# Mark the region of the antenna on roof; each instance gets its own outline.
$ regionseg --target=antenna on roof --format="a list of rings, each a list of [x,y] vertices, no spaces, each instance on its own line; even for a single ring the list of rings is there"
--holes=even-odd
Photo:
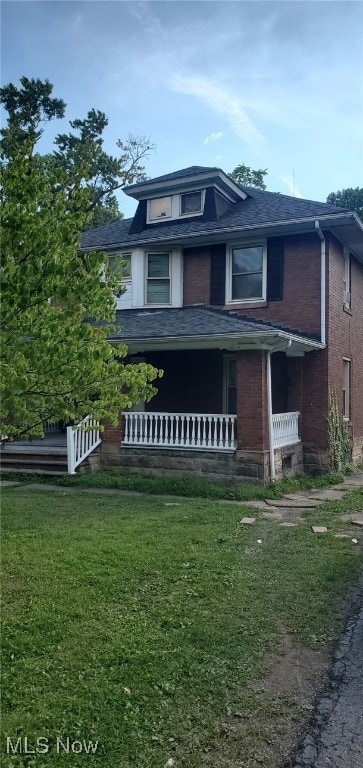
[[[295,183],[295,179],[294,168],[293,171],[292,177],[293,181],[293,196],[296,197],[296,190]]]

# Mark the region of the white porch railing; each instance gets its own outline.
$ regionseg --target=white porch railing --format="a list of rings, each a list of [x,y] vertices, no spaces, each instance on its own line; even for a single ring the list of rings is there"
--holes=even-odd
[[[298,426],[299,412],[285,412],[287,413],[274,414],[272,415],[273,435],[273,445],[274,449],[300,442],[300,439],[298,431]]]
[[[101,442],[101,440],[98,422],[88,416],[77,425],[67,427],[67,447],[68,469],[68,474],[75,474],[76,467],[84,461],[87,457]]]
[[[235,434],[236,415],[171,413],[149,412],[127,412],[125,416],[125,436],[123,441],[124,445],[163,447],[225,451],[234,451],[237,446]]]

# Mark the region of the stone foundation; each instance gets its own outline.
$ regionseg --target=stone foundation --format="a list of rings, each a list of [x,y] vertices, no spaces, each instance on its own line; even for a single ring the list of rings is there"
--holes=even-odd
[[[358,466],[363,465],[363,436],[358,438],[354,438],[353,442],[352,461],[353,465]]]
[[[304,443],[304,471],[310,475],[320,475],[328,473],[331,469],[329,450],[321,447],[315,444],[309,443]]]
[[[116,444],[101,443],[101,469],[118,468],[120,472],[153,476],[196,477],[203,477],[216,482],[224,482],[241,483],[246,482],[263,485],[270,481],[270,459],[268,451],[238,451],[230,453],[190,450],[125,447]],[[303,452],[302,443],[275,450],[276,479],[280,479],[284,476],[294,476],[303,472]]]

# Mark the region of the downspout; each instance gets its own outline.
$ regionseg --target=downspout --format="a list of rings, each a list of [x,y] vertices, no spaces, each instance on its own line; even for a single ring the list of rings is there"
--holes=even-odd
[[[270,349],[267,353],[267,389],[268,409],[269,441],[270,470],[271,478],[271,482],[274,482],[276,478],[274,453],[273,438],[272,399],[272,388],[271,365],[271,356],[272,352]],[[291,338],[281,346],[274,349],[273,352],[282,351],[291,347]]]
[[[321,243],[321,299],[320,303],[321,313],[320,321],[321,323],[321,343],[325,345],[326,343],[326,273],[326,242],[318,220],[315,220],[315,228],[319,236]]]

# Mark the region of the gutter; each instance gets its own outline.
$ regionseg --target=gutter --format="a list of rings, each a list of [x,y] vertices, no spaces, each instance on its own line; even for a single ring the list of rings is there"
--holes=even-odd
[[[306,218],[301,218],[267,222],[242,226],[241,225],[231,226],[215,229],[205,229],[200,231],[189,233],[179,233],[175,235],[166,236],[165,239],[158,237],[148,237],[134,241],[130,240],[126,240],[100,245],[89,246],[80,248],[80,252],[95,251],[106,251],[118,248],[134,248],[146,246],[150,247],[160,244],[161,239],[165,245],[175,241],[179,244],[184,244],[184,240],[195,239],[206,236],[212,237],[225,235],[231,233],[240,233],[263,229],[264,230],[276,227],[283,227],[288,225],[307,224],[316,222],[315,216]],[[329,226],[334,226],[335,221],[339,223],[339,219],[353,218],[355,224],[359,223],[361,229],[362,225],[358,217],[350,213],[328,214],[319,217],[319,221],[325,221],[330,222]]]
[[[204,342],[209,342],[215,346],[216,342],[222,342],[229,344],[238,342],[247,343],[254,340],[262,340],[262,347],[266,338],[266,343],[271,339],[282,339],[286,340],[281,349],[291,346],[292,342],[297,342],[313,349],[320,349],[324,346],[320,341],[282,331],[271,330],[267,330],[252,331],[248,333],[221,334],[174,336],[152,337],[139,337],[129,338],[121,333],[120,336],[111,336],[108,341],[115,342],[120,341],[120,343],[130,346],[142,343],[149,344],[156,344],[160,345],[173,343]],[[280,346],[272,350],[273,351],[279,351]]]
[[[320,312],[320,318],[321,330],[320,339],[322,344],[326,345],[326,240],[320,227],[320,223],[317,219],[315,222],[315,228],[319,236],[321,243],[321,289]]]

